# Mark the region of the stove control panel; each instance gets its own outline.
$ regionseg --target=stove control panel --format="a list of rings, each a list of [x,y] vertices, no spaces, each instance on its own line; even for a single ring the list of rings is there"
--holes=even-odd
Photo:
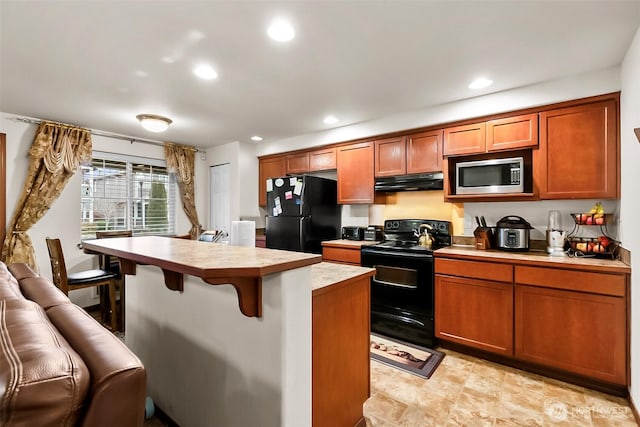
[[[384,229],[385,233],[412,233],[419,229],[420,225],[427,224],[431,227],[431,233],[446,236],[450,236],[452,233],[452,226],[450,221],[416,219],[400,219],[398,220],[386,220],[384,224]]]

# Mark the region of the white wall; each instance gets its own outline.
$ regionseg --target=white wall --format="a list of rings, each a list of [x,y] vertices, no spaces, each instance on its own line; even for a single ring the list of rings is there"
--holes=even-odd
[[[39,272],[43,277],[51,278],[51,271],[45,237],[60,237],[68,270],[72,272],[97,267],[96,256],[86,254],[76,246],[80,243],[81,205],[80,191],[82,176],[77,172],[70,180],[58,199],[53,203],[47,214],[27,232],[33,242]],[[7,228],[9,225],[26,179],[29,164],[28,151],[33,141],[38,126],[16,121],[14,115],[7,113],[0,113],[0,132],[6,133],[7,215]],[[163,147],[140,143],[136,143],[93,135],[93,150],[160,159],[164,159]],[[205,201],[206,192],[200,189],[207,187],[204,163],[199,154],[196,154],[196,203],[201,221],[206,218]],[[176,214],[176,232],[180,234],[190,230],[190,224],[178,200]],[[78,290],[70,294],[71,300],[83,306],[92,305],[97,302],[91,298],[91,290]]]
[[[622,171],[621,204],[620,208],[621,216],[621,238],[626,246],[632,253],[632,272],[640,272],[640,223],[637,218],[640,211],[640,199],[638,195],[638,184],[640,180],[640,143],[633,132],[633,128],[640,128],[640,28],[626,55],[621,68],[621,147]],[[631,295],[631,379],[630,395],[637,409],[640,404],[640,280],[638,274],[632,274]]]

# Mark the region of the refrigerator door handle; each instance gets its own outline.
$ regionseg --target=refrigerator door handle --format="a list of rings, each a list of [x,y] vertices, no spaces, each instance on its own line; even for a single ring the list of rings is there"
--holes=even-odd
[[[299,223],[300,230],[299,231],[299,241],[300,247],[302,251],[305,251],[306,247],[305,243],[305,235],[306,237],[305,229],[307,228],[305,222],[311,218],[308,217],[302,217]]]

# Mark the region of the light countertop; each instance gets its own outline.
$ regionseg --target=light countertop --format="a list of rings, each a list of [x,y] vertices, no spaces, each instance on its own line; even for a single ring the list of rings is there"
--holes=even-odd
[[[331,247],[354,248],[358,248],[369,245],[374,245],[380,243],[379,241],[367,241],[361,240],[361,241],[342,239],[337,240],[323,241],[322,244],[323,247]]]
[[[631,273],[631,267],[618,260],[581,257],[567,257],[551,256],[543,251],[513,252],[496,250],[479,250],[472,246],[455,245],[448,247],[442,248],[433,252],[436,257],[445,257],[474,260],[507,261],[514,264],[529,265],[535,265],[547,267],[570,268],[589,271],[620,273]]]
[[[326,262],[312,265],[312,289],[315,291],[326,287],[344,282],[349,280],[372,276],[375,272],[375,269],[371,268],[355,266],[346,264],[341,264]]]

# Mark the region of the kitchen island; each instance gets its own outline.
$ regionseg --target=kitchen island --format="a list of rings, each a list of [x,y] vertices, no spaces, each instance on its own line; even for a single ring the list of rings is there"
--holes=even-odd
[[[331,425],[329,419],[349,405],[352,409],[347,417],[355,425],[362,420],[362,404],[368,396],[369,292],[368,283],[374,269],[320,264],[320,255],[156,237],[133,237],[84,242],[85,250],[119,257],[127,274],[136,274],[127,278],[126,299],[126,344],[141,358],[148,372],[148,391],[158,405],[181,426],[308,426],[315,425]],[[362,385],[350,396],[351,402],[335,402],[329,395],[348,389],[353,377],[345,374],[326,383],[327,370],[351,365],[340,345],[350,352],[355,342],[359,351],[353,359],[366,370],[355,371]],[[316,369],[325,369],[325,384],[315,382]],[[316,356],[316,350],[333,346],[335,351]],[[315,299],[318,293],[331,299]],[[336,319],[335,304],[340,306]]]

